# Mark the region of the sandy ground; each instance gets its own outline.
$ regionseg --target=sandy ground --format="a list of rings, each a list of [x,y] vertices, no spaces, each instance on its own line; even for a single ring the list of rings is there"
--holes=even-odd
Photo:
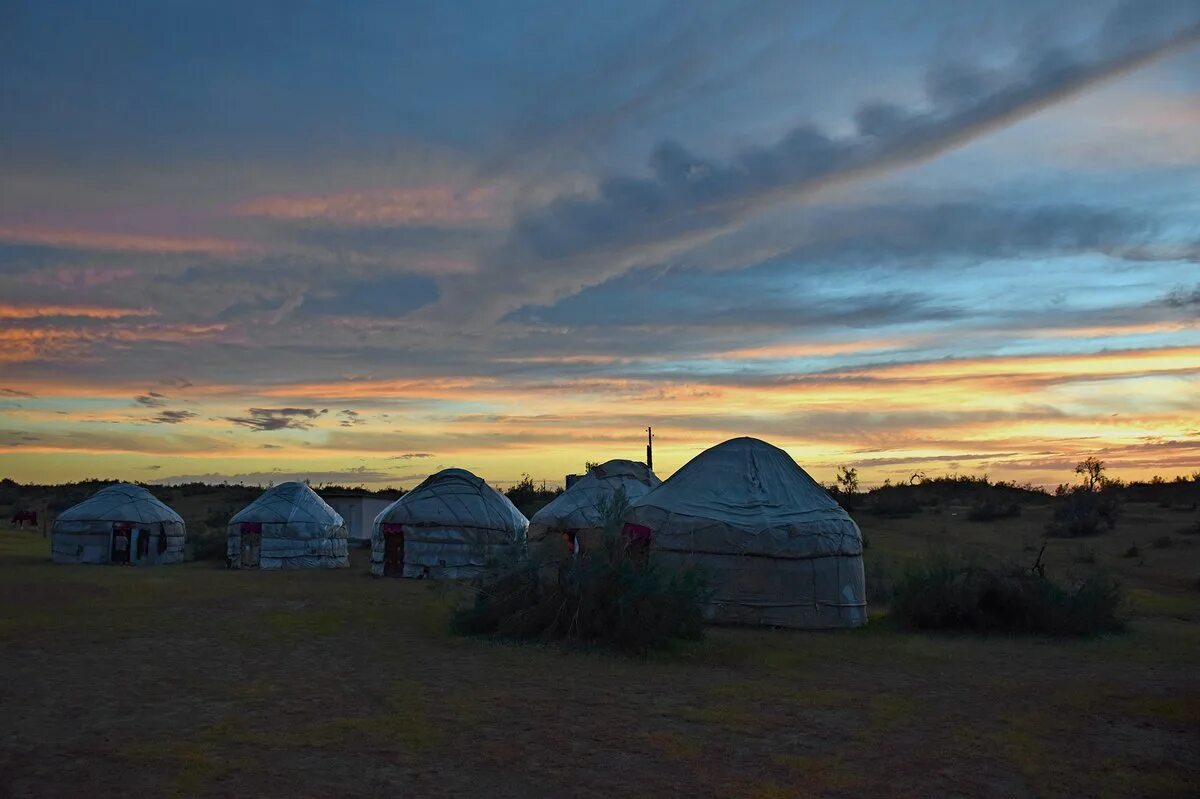
[[[1200,537],[1181,534],[1199,515],[1147,506],[1129,507],[1117,531],[1085,542],[1053,541],[1046,555],[1053,573],[1105,568],[1131,587],[1130,632],[1087,641],[912,634],[892,627],[879,607],[870,627],[840,634],[715,628],[704,642],[646,660],[455,638],[446,633],[447,608],[460,596],[453,587],[368,577],[363,550],[349,571],[291,573],[230,572],[206,562],[156,568],[56,566],[48,562],[48,541],[29,533],[0,531],[0,796],[730,796],[1200,796]],[[967,523],[964,510],[946,509],[899,521],[860,520],[870,539],[868,570],[882,580],[923,550],[949,548],[1034,560],[1044,509],[995,524]],[[1139,556],[1121,557],[1132,543]]]

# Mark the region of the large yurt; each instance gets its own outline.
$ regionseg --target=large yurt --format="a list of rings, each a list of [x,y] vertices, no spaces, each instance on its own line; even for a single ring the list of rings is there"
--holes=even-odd
[[[177,563],[183,560],[186,533],[184,521],[176,512],[153,496],[148,490],[135,485],[120,483],[104,488],[86,500],[68,509],[58,516],[52,526],[52,560],[57,563],[115,563],[141,565]]]
[[[231,518],[227,528],[227,562],[231,568],[285,569],[300,568],[336,568],[349,566],[347,533],[342,517],[327,504],[307,485],[301,482],[286,482],[269,489]]]
[[[372,537],[372,573],[376,575],[456,579],[478,576],[490,564],[513,560],[524,549],[529,522],[504,495],[467,470],[453,468],[439,471],[383,510],[375,519]]]
[[[608,461],[594,468],[535,514],[529,522],[529,540],[531,546],[545,542],[552,545],[562,538],[564,550],[570,553],[586,552],[589,548],[599,545],[603,534],[607,515],[613,512],[617,497],[623,494],[627,502],[633,502],[660,485],[662,481],[642,462],[619,459]]]
[[[668,569],[696,566],[704,575],[712,594],[705,614],[710,621],[799,628],[833,628],[858,626],[867,622],[861,531],[845,510],[784,451],[758,439],[744,437],[726,441],[699,454],[659,487],[632,503],[626,514],[624,532],[635,540],[648,540],[651,559]]]

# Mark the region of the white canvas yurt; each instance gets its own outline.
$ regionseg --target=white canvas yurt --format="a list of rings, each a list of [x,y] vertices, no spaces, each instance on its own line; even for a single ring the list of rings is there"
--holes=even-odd
[[[372,573],[376,575],[439,578],[467,578],[480,575],[489,564],[513,559],[524,549],[529,522],[504,495],[467,470],[452,468],[434,474],[383,510],[375,519],[372,538]]]
[[[177,513],[156,498],[147,490],[135,485],[120,483],[104,488],[85,501],[68,509],[58,516],[52,526],[52,560],[57,563],[125,563],[139,565],[177,563],[183,560],[186,533],[184,521]]]
[[[347,533],[342,517],[327,504],[307,485],[301,482],[286,482],[266,490],[260,497],[233,516],[227,527],[227,562],[233,568],[285,569],[295,568],[333,568],[349,566]]]
[[[609,511],[615,498],[622,492],[628,502],[633,502],[661,484],[661,480],[642,462],[618,459],[608,461],[592,470],[540,510],[530,519],[529,538],[531,545],[544,542],[553,546],[559,538],[565,539],[563,546],[569,552],[584,551],[599,544],[605,524],[605,516]]]
[[[831,628],[859,626],[867,621],[861,532],[855,522],[786,452],[755,438],[736,438],[702,452],[659,487],[633,502],[626,515],[625,533],[635,539],[649,539],[650,558],[669,569],[695,565],[704,574],[713,593],[706,614],[711,621],[800,628]]]

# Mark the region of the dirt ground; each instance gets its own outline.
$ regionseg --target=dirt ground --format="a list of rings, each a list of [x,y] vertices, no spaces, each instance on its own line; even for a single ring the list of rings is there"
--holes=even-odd
[[[48,541],[31,532],[0,531],[0,796],[699,796],[758,797],[813,796],[1197,796],[1200,788],[1200,536],[1184,534],[1200,513],[1141,505],[1128,507],[1116,531],[1087,541],[1051,541],[1044,558],[1055,575],[1101,568],[1119,577],[1131,590],[1130,631],[1089,641],[913,634],[888,624],[885,607],[872,608],[873,624],[856,631],[824,633],[718,628],[698,644],[646,659],[454,638],[445,631],[449,608],[461,595],[452,586],[368,577],[362,549],[349,571],[280,573],[227,571],[208,561],[155,568],[51,565]],[[868,575],[883,583],[911,557],[932,549],[961,549],[1034,562],[1046,509],[1031,507],[1020,517],[991,523],[967,522],[965,510],[947,507],[903,520],[859,519],[869,538]]]

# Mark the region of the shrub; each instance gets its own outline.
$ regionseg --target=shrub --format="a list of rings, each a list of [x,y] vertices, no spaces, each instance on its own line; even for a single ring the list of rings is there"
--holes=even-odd
[[[947,558],[932,558],[913,566],[897,584],[891,614],[901,623],[911,628],[1045,634],[1063,636],[1081,636],[1122,629],[1123,624],[1118,615],[1124,603],[1124,592],[1117,582],[1105,576],[1093,575],[1073,584],[1066,584],[1014,565],[989,566],[973,562],[955,562]]]
[[[1168,536],[1160,536],[1153,541],[1153,547],[1159,549],[1169,548],[1173,546],[1173,540]]]
[[[209,531],[197,534],[188,533],[188,545],[191,560],[204,560],[225,559],[227,549],[227,537],[223,529],[218,532]]]
[[[920,504],[916,498],[907,492],[886,492],[874,497],[865,508],[866,512],[879,517],[895,519],[909,518],[920,511]]]
[[[989,498],[971,507],[967,515],[968,520],[984,522],[1017,517],[1021,515],[1021,506],[1015,502],[1000,502]]]
[[[894,581],[888,564],[883,561],[874,559],[865,559],[865,580],[866,598],[869,603],[889,604],[894,592]]]
[[[1082,544],[1077,551],[1074,559],[1076,563],[1085,564],[1092,564],[1096,562],[1096,557],[1095,550],[1089,547],[1085,548]]]
[[[1132,545],[1126,549],[1122,555],[1122,557],[1127,558],[1134,558],[1140,556],[1140,550],[1136,545]]]
[[[668,575],[643,556],[630,550],[618,527],[627,502],[620,491],[605,510],[607,521],[603,544],[577,558],[552,556],[546,550],[536,551],[515,567],[492,573],[480,582],[471,605],[457,609],[451,619],[451,631],[465,635],[489,634],[518,639],[563,640],[573,644],[600,645],[631,652],[642,652],[683,639],[697,639],[703,636],[703,607],[709,595],[698,572],[690,570]]]
[[[1060,537],[1082,537],[1099,535],[1104,529],[1114,529],[1119,512],[1119,504],[1114,494],[1101,491],[1094,491],[1083,488],[1073,488],[1061,495],[1053,511],[1052,519],[1047,523],[1046,530],[1048,535]]]

